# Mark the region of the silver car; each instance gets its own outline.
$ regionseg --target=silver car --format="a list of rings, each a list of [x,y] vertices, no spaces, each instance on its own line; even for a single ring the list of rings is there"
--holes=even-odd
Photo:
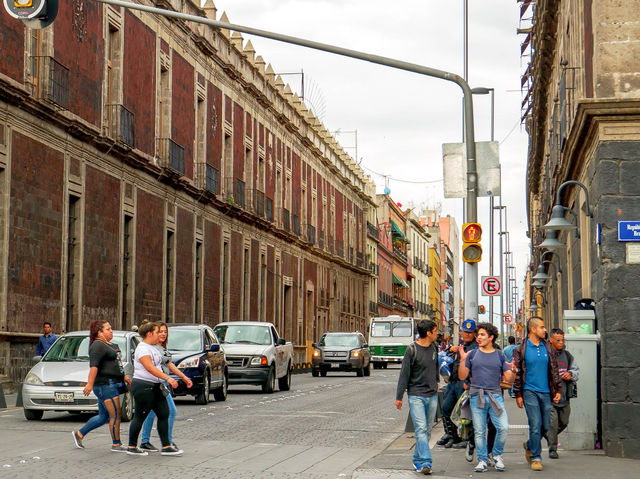
[[[40,420],[43,416],[44,411],[65,411],[75,413],[98,410],[98,398],[92,393],[85,397],[83,391],[87,383],[89,371],[89,331],[79,331],[65,334],[58,338],[52,346],[26,376],[23,383],[22,394],[24,413],[27,420]],[[133,370],[133,353],[141,338],[135,331],[113,331],[113,343],[117,344],[122,352],[122,360],[126,375],[132,378]],[[133,415],[133,399],[131,393],[127,392],[120,397],[122,408],[121,421],[130,421]]]

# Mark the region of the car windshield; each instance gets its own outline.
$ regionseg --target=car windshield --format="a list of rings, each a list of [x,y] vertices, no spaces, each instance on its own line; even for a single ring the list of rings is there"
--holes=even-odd
[[[411,323],[407,321],[408,322],[393,322],[393,337],[408,337],[412,336],[412,327]]]
[[[388,322],[373,322],[371,326],[371,336],[376,337],[389,337],[391,334],[391,324]]]
[[[62,336],[56,342],[47,352],[43,357],[43,361],[48,362],[81,361],[89,361],[89,335],[74,335],[72,336]],[[118,345],[121,351],[126,352],[125,343],[126,339],[122,336],[114,336],[111,342]]]
[[[200,351],[203,349],[202,340],[202,335],[200,329],[189,329],[169,328],[169,331],[167,345],[167,349],[174,351]]]
[[[232,344],[249,344],[268,345],[272,343],[269,327],[254,325],[220,325],[214,329],[215,332],[221,343]]]
[[[321,338],[319,342],[319,346],[329,346],[352,347],[359,347],[360,343],[358,337],[354,335],[328,335]]]

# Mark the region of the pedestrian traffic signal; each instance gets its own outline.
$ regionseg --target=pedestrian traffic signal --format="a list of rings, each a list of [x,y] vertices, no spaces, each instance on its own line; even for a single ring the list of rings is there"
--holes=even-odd
[[[55,20],[58,10],[58,0],[3,0],[5,9],[10,16],[24,21],[28,27],[36,29],[43,28],[51,24]]]
[[[464,223],[462,227],[462,237],[463,241],[462,252],[462,258],[464,262],[471,263],[475,263],[481,261],[482,249],[479,243],[482,235],[482,226],[478,223]]]

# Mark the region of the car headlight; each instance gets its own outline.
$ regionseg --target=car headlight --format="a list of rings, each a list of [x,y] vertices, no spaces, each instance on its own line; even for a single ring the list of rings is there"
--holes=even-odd
[[[320,350],[315,349],[313,353],[313,357],[319,358],[320,356],[321,358],[321,354]]]
[[[198,356],[186,359],[178,364],[178,369],[193,368],[197,368],[199,365],[200,359]]]
[[[25,384],[41,386],[45,384],[43,382],[36,374],[29,372],[25,378],[24,382]]]
[[[250,364],[252,366],[266,366],[268,365],[268,361],[266,356],[256,356],[251,359]]]
[[[352,351],[351,353],[351,357],[356,358],[358,358],[360,355],[360,351]]]

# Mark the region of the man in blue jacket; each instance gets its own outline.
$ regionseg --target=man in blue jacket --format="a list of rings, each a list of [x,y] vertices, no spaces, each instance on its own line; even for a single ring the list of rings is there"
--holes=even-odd
[[[36,356],[43,356],[52,345],[57,340],[57,336],[52,332],[52,327],[51,322],[45,321],[43,325],[43,335],[39,339],[36,350]]]

